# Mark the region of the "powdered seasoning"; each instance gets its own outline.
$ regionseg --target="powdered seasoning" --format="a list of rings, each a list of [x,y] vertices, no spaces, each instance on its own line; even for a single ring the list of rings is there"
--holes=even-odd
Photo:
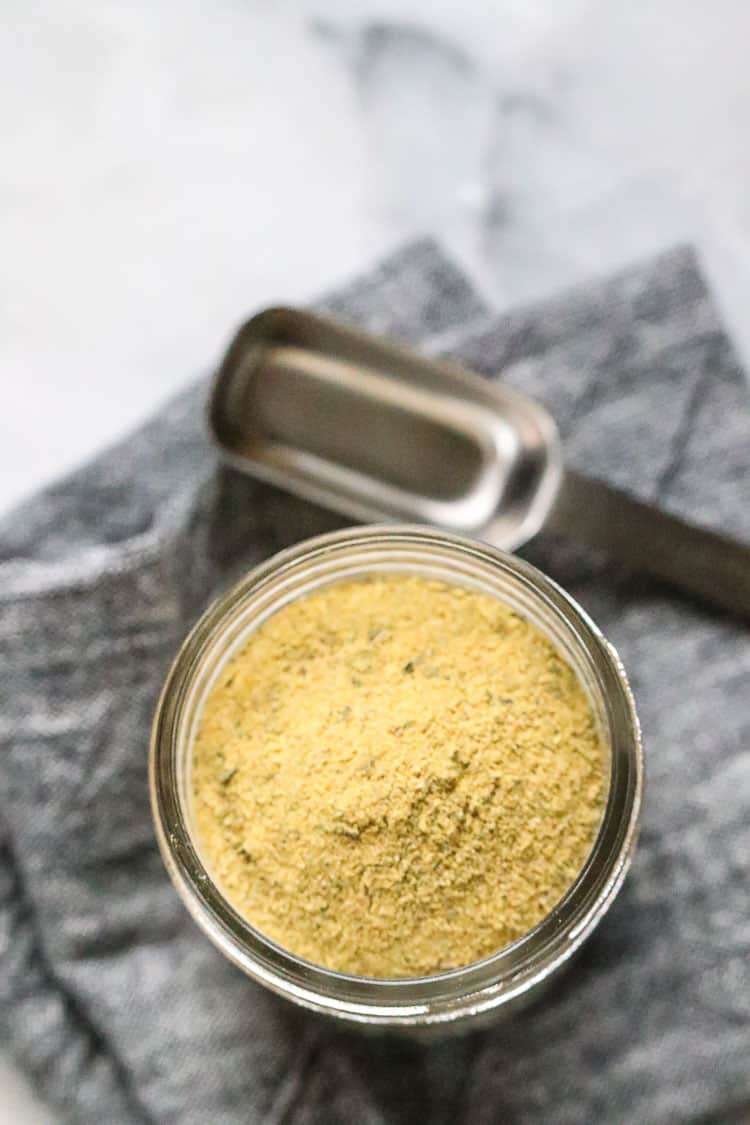
[[[339,971],[383,978],[425,975],[465,965],[501,949],[530,930],[559,901],[584,866],[600,824],[606,788],[606,765],[590,703],[573,670],[537,628],[492,595],[423,577],[393,574],[334,584],[284,607],[259,628],[222,672],[206,701],[194,750],[192,777],[194,814],[207,865],[224,895],[258,930],[298,956]]]

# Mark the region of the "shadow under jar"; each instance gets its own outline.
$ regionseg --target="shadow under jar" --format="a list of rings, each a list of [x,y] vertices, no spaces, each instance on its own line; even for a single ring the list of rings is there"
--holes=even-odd
[[[636,843],[643,783],[643,764],[638,723],[629,686],[616,652],[585,613],[562,589],[528,563],[471,540],[418,527],[378,526],[337,532],[301,543],[257,567],[206,611],[185,641],[168,675],[154,720],[150,762],[151,798],[159,843],[167,869],[192,916],[217,947],[244,972],[285,997],[310,1009],[369,1027],[410,1031],[453,1023],[457,1028],[485,1021],[495,1013],[506,1012],[537,995],[591,933],[613,901],[626,874]],[[309,963],[269,940],[233,908],[213,879],[202,854],[191,809],[191,756],[204,702],[219,674],[256,629],[290,602],[335,583],[388,573],[414,575],[468,587],[494,596],[534,624],[549,639],[577,675],[589,699],[605,756],[607,787],[602,820],[587,863],[562,899],[533,929],[512,944],[473,964],[423,978],[376,979],[343,974]]]

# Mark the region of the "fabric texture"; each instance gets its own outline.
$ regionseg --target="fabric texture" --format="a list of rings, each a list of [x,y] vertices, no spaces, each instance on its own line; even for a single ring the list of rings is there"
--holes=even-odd
[[[544,534],[523,553],[571,590],[616,644],[630,675],[643,724],[648,780],[641,845],[623,892],[577,962],[541,1003],[488,1030],[436,1043],[362,1037],[299,1011],[245,978],[215,951],[187,915],[162,868],[150,818],[146,774],[149,725],[168,664],[198,613],[227,582],[278,548],[346,521],[219,466],[203,427],[203,379],[119,445],[6,517],[0,530],[0,1035],[65,1122],[179,1125],[270,1123],[547,1123],[730,1120],[730,1109],[750,1100],[750,917],[746,882],[750,851],[750,648],[748,627]],[[496,317],[431,241],[410,245],[317,308],[451,355],[544,401],[561,427],[569,462],[691,519],[750,539],[750,414],[747,387],[690,250],[681,249],[533,307]]]

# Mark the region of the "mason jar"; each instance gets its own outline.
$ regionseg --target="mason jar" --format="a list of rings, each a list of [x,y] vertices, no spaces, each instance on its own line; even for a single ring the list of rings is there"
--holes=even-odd
[[[373,526],[336,532],[303,542],[265,561],[209,607],[184,642],[167,677],[155,717],[150,752],[150,787],[156,830],[165,864],[188,910],[216,947],[247,975],[297,1004],[351,1023],[392,1030],[417,1031],[451,1023],[458,1028],[485,1021],[535,997],[565,965],[599,923],[621,887],[636,845],[643,784],[643,765],[638,722],[631,693],[618,655],[588,616],[560,587],[528,563],[473,540],[428,529],[408,526]],[[601,823],[588,861],[563,898],[533,929],[509,946],[465,967],[417,978],[377,979],[341,973],[307,962],[267,938],[231,906],[212,877],[197,834],[191,806],[191,756],[204,701],[221,671],[254,630],[288,603],[334,583],[390,572],[404,573],[466,586],[494,596],[527,618],[543,632],[577,673],[592,705],[606,762],[607,791]]]

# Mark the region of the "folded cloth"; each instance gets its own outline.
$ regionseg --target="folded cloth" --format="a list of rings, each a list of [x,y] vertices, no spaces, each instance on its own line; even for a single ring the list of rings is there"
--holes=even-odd
[[[351,1033],[294,1008],[245,978],[216,952],[191,921],[161,868],[150,820],[146,773],[150,721],[168,663],[201,607],[232,578],[284,544],[343,522],[335,516],[218,466],[202,424],[206,383],[202,380],[163,409],[153,421],[88,466],[24,505],[0,524],[0,1031],[14,1056],[67,1121],[88,1123],[404,1123],[677,1122],[717,1112],[719,1121],[750,1097],[750,930],[746,877],[750,843],[750,643],[747,627],[543,534],[528,556],[569,587],[617,645],[631,676],[643,723],[649,782],[641,844],[624,891],[576,964],[542,1002],[487,1031],[426,1045]],[[746,387],[690,250],[675,250],[610,279],[506,316],[492,316],[434,244],[421,241],[398,252],[373,272],[317,306],[368,327],[444,350],[546,402],[560,424],[569,461],[671,510],[750,539],[750,417]]]

